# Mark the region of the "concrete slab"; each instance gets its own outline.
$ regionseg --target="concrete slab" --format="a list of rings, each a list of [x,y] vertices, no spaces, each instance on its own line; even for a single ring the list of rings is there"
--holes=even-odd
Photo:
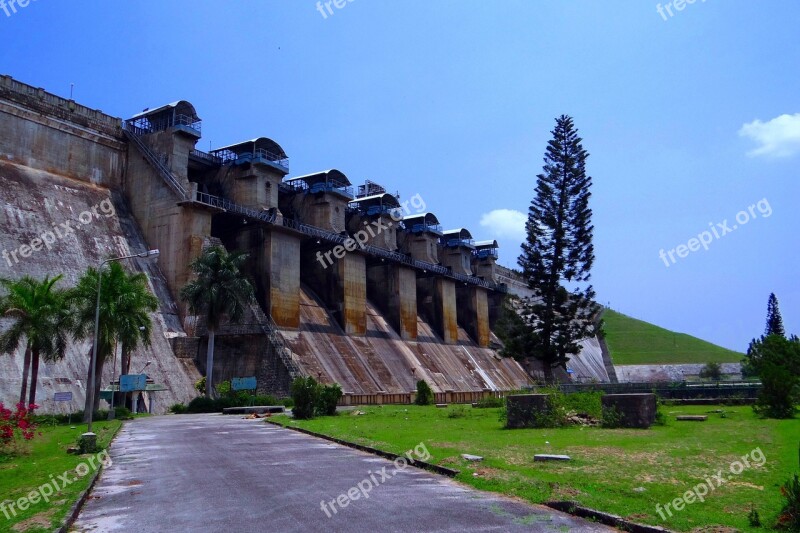
[[[111,450],[112,466],[104,471],[73,529],[79,532],[98,532],[249,531],[304,532],[308,531],[457,532],[472,531],[495,532],[518,531],[614,531],[609,528],[552,510],[472,489],[450,479],[410,467],[398,470],[393,462],[303,434],[251,420],[220,415],[184,415],[133,420],[122,429]],[[355,498],[360,483],[375,479],[376,483],[365,497]],[[337,500],[336,513],[323,511],[321,503]]]
[[[285,406],[247,406],[245,407],[232,407],[223,409],[223,414],[228,415],[255,414],[265,414],[267,413],[276,414],[285,412]]]
[[[538,454],[534,456],[534,462],[553,461],[569,461],[571,460],[570,456],[565,455],[543,454]]]

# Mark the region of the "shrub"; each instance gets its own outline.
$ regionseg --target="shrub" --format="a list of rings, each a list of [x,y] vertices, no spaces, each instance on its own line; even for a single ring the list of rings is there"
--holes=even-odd
[[[211,398],[204,396],[200,396],[192,400],[187,407],[187,413],[204,413],[219,412],[218,402]]]
[[[793,531],[800,531],[800,476],[796,472],[781,488],[781,493],[784,497],[786,502],[779,516],[777,526],[778,528]]]
[[[289,397],[288,398],[284,398],[279,401],[279,404],[282,404],[285,408],[290,409],[294,407],[294,402],[293,398]]]
[[[175,404],[174,404],[170,407],[169,411],[175,414],[184,414],[188,412],[188,409],[186,405],[181,403],[177,403]]]
[[[447,417],[453,419],[460,418],[464,418],[468,416],[468,412],[464,406],[456,406],[448,410]]]
[[[474,408],[497,408],[505,406],[505,400],[502,398],[491,397],[487,397],[479,400],[475,403]]]
[[[612,429],[621,427],[622,423],[623,416],[616,407],[612,406],[613,407],[602,407],[602,427],[605,428]]]
[[[434,402],[434,395],[432,390],[425,380],[419,380],[417,383],[417,391],[415,403],[422,406],[425,405],[432,405]]]
[[[33,403],[27,406],[23,403],[17,404],[15,410],[10,410],[0,403],[0,453],[7,454],[15,454],[21,452],[23,443],[33,439],[35,435],[36,425],[34,421],[35,410],[39,407]]]
[[[336,414],[337,405],[343,394],[341,387],[337,384],[323,386],[320,391],[317,408],[317,414],[324,416],[332,416]]]
[[[310,376],[305,378],[299,377],[294,380],[291,387],[292,397],[294,401],[293,416],[298,419],[310,419],[314,417],[316,413],[320,394],[320,388],[318,383]]]
[[[748,522],[751,527],[761,527],[762,524],[759,513],[754,507],[752,507],[748,514]]]
[[[275,397],[271,395],[257,395],[253,397],[253,405],[264,406],[272,406],[281,405],[279,401]]]
[[[122,406],[116,406],[114,409],[114,414],[116,419],[121,420],[126,420],[133,419],[133,415],[130,409],[126,407]]]
[[[720,364],[716,362],[709,362],[702,368],[698,376],[703,379],[707,379],[715,381],[718,381],[722,379],[722,368]]]
[[[214,386],[216,391],[219,396],[227,396],[234,395],[243,391],[233,391],[231,385],[231,381],[224,381]]]
[[[205,376],[200,379],[196,381],[194,386],[197,391],[201,394],[205,393],[206,378]]]

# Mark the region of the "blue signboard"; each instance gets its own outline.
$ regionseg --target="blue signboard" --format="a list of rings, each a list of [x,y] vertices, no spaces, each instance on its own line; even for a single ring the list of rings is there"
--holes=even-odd
[[[71,402],[73,398],[72,392],[55,392],[53,400],[56,402]]]
[[[231,387],[233,391],[242,390],[254,390],[257,388],[257,384],[256,377],[247,377],[243,378],[233,378],[231,381]]]
[[[146,384],[147,378],[146,374],[141,374],[137,375],[124,375],[120,376],[120,391],[125,392],[142,391],[146,390]]]

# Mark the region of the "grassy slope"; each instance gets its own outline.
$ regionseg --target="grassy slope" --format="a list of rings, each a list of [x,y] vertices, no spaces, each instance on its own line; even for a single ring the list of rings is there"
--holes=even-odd
[[[737,363],[742,361],[743,354],[723,348],[689,335],[673,332],[646,322],[635,319],[608,309],[603,316],[605,324],[606,339],[613,362],[618,365],[690,363],[726,362]]]
[[[782,505],[779,487],[797,467],[797,436],[800,432],[800,420],[758,420],[749,407],[726,407],[726,418],[711,413],[707,422],[675,422],[675,414],[699,414],[715,408],[706,406],[663,407],[672,420],[667,425],[646,430],[609,430],[597,428],[584,428],[504,430],[499,419],[500,409],[467,409],[464,418],[449,418],[448,412],[462,407],[451,406],[447,409],[411,406],[360,407],[365,415],[344,414],[307,421],[278,417],[271,419],[401,454],[423,441],[432,455],[431,462],[461,470],[457,480],[477,488],[520,497],[535,503],[556,499],[575,500],[590,507],[678,531],[689,531],[700,526],[718,524],[753,532],[747,521],[747,513],[753,503],[765,521],[774,520]],[[711,493],[703,503],[695,502],[663,523],[655,510],[655,505],[668,503],[721,469],[727,475],[730,463],[759,447],[767,460],[762,467],[748,469]],[[563,453],[574,459],[567,463],[533,463],[535,453]],[[462,452],[484,456],[482,463],[469,463],[461,459]],[[645,492],[633,491],[642,486]]]
[[[69,424],[55,426],[40,426],[41,435],[36,436],[29,446],[28,453],[16,457],[0,456],[0,502],[14,501],[27,496],[30,492],[51,481],[51,474],[57,480],[61,474],[70,470],[70,479],[76,478],[75,467],[86,460],[88,456],[67,455],[66,451],[68,447],[76,444],[81,433],[86,431],[86,425],[77,425],[76,429],[70,429]],[[50,503],[40,501],[25,511],[17,511],[16,517],[10,514],[10,520],[0,511],[0,531],[12,531],[12,526],[18,524],[18,531],[35,532],[50,532],[60,525],[67,513],[82,491],[86,489],[93,475],[92,471],[91,473],[67,486],[50,498]],[[106,447],[121,426],[120,421],[104,422],[95,422],[93,429],[98,436],[98,444],[102,447]],[[20,522],[25,522],[25,527],[21,526]]]

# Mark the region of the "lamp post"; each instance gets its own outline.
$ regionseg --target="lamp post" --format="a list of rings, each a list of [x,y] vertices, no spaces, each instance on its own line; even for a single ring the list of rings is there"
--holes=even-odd
[[[88,405],[89,407],[87,432],[81,436],[82,445],[81,448],[85,447],[88,451],[93,451],[96,446],[96,435],[92,433],[93,419],[94,398],[96,378],[96,364],[99,334],[100,300],[101,293],[102,271],[103,266],[107,263],[119,261],[134,258],[150,258],[159,256],[159,250],[155,249],[138,254],[107,259],[101,262],[98,269],[98,284],[96,304],[94,338],[92,354],[90,362],[90,380],[89,389],[87,392]],[[82,448],[81,452],[86,453]]]

